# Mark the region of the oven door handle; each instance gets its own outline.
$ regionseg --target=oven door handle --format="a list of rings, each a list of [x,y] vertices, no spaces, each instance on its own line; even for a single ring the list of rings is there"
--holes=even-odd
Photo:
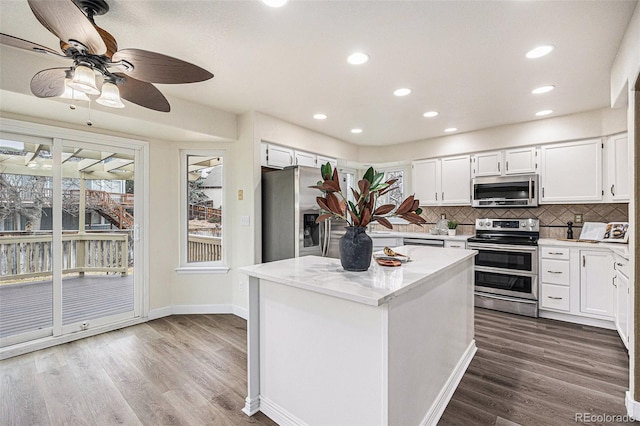
[[[475,243],[467,243],[468,249],[485,249],[495,251],[500,251],[523,252],[537,252],[538,248],[537,246],[521,246],[509,245],[497,244]]]

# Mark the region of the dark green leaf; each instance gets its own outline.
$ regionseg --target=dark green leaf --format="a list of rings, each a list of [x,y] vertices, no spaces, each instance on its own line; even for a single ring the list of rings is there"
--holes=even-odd
[[[375,173],[373,167],[369,167],[365,173],[363,177],[363,179],[367,180],[370,184],[371,183],[373,182],[374,174]]]

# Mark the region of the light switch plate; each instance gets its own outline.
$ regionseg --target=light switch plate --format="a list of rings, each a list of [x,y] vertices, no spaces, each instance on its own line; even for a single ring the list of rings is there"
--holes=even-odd
[[[581,214],[574,214],[574,224],[583,223],[583,215]]]

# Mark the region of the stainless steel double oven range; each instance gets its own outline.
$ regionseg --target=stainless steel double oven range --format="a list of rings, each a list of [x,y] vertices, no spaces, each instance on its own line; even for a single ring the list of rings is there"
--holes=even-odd
[[[533,219],[476,219],[476,235],[468,240],[468,248],[479,251],[475,261],[475,302],[476,306],[529,316],[537,317],[538,281],[538,256],[539,220]]]

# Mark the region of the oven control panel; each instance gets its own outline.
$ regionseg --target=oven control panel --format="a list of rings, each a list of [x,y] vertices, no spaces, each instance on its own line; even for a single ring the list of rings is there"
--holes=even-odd
[[[539,232],[539,220],[535,218],[521,219],[489,219],[483,218],[481,219],[476,219],[476,230],[496,230],[509,232],[510,231],[520,231]]]

